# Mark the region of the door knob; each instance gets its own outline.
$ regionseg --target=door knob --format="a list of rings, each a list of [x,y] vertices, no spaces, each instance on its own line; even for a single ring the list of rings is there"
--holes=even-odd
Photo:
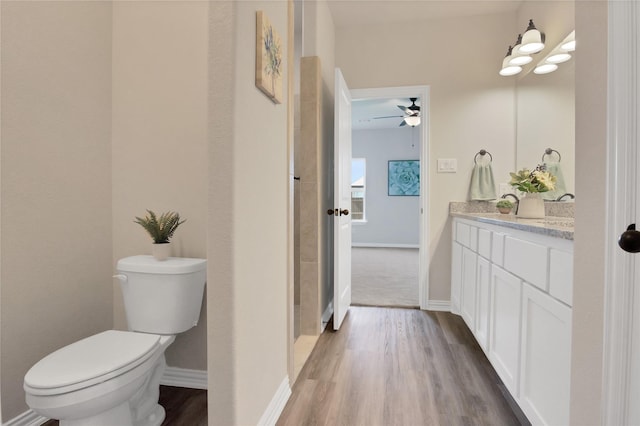
[[[630,224],[625,232],[621,234],[618,240],[618,245],[625,251],[631,253],[636,253],[640,252],[640,231],[636,230],[636,224]]]
[[[337,209],[328,209],[327,212],[328,215],[342,216],[343,215],[349,215],[349,210],[347,209],[339,209],[335,208]]]

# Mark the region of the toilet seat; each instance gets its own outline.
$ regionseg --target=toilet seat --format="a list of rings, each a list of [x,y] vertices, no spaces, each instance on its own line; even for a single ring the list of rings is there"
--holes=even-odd
[[[113,330],[110,330],[91,336],[55,351],[38,362],[25,374],[24,385],[25,391],[32,395],[55,395],[74,391],[92,386],[123,374],[135,368],[153,356],[160,349],[162,336],[157,335]]]

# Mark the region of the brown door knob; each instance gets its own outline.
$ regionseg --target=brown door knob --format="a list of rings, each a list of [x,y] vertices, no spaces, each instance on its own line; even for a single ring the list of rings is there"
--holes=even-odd
[[[341,209],[340,212],[341,217],[343,215],[349,215],[349,210],[347,209]]]
[[[328,215],[336,215],[336,217],[339,213],[339,210],[337,209],[328,209],[327,212]]]

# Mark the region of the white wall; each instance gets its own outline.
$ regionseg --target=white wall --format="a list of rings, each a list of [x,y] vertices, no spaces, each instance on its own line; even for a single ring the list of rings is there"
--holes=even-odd
[[[599,424],[602,412],[602,376],[605,266],[604,261],[607,243],[605,233],[607,223],[606,192],[607,160],[607,62],[608,20],[607,1],[576,1],[576,33],[581,47],[576,56],[576,189],[577,195],[575,219],[574,274],[572,353],[571,396],[571,425]]]
[[[162,2],[117,1],[113,5],[113,119],[112,126],[113,190],[113,264],[122,257],[151,253],[151,239],[141,227],[133,222],[135,216],[143,216],[149,208],[155,212],[176,211],[187,221],[179,227],[172,241],[172,256],[206,258],[207,183],[207,113],[208,3],[199,1]],[[198,326],[178,336],[166,352],[168,366],[206,370],[206,306],[202,311]],[[113,284],[114,320],[116,328],[128,328],[118,281]]]
[[[352,158],[366,158],[365,208],[366,222],[353,222],[352,231],[352,242],[356,245],[378,245],[419,246],[419,196],[388,196],[388,160],[420,160],[420,141],[419,128],[413,128],[406,126],[398,129],[356,130],[352,132]]]
[[[1,319],[2,350],[0,367],[2,378],[2,422],[7,421],[27,410],[22,384],[24,375],[35,362],[54,350],[112,326],[111,157],[111,2],[44,2],[2,1],[2,70],[1,163],[2,225],[0,240],[2,254],[0,283],[2,296]]]
[[[448,211],[449,201],[466,201],[474,156],[482,147],[493,154],[493,169],[497,183],[507,182],[515,164],[515,80],[499,76],[498,70],[506,48],[516,34],[515,14],[486,15],[488,16],[412,22],[410,29],[412,43],[399,40],[398,34],[407,34],[407,24],[386,24],[340,28],[336,32],[336,65],[342,69],[350,88],[363,88],[430,85],[430,159],[427,189],[429,200],[429,235],[428,248],[430,255],[430,300],[450,300],[451,226]],[[454,158],[458,160],[458,173],[437,174],[435,165],[438,158]]]
[[[209,172],[207,237],[208,263],[208,368],[210,388],[208,394],[209,424],[232,425],[257,424],[278,388],[287,379],[287,344],[289,337],[287,327],[287,218],[289,178],[287,158],[287,99],[277,106],[255,86],[255,42],[256,10],[263,10],[283,40],[283,87],[287,88],[287,2],[242,1],[238,2],[211,2],[209,14],[209,116],[208,168]]]

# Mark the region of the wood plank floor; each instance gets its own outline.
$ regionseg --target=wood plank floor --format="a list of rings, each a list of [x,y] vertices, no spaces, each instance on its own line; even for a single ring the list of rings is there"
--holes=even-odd
[[[159,402],[165,409],[166,413],[166,417],[161,426],[206,426],[208,418],[207,415],[207,391],[205,390],[164,386],[160,386],[160,393]],[[58,426],[59,422],[56,420],[48,420],[43,426]]]
[[[527,424],[526,418],[510,398],[482,351],[460,317],[445,312],[425,312],[420,310],[365,307],[351,307],[340,332],[326,331],[320,338],[314,350],[293,387],[292,394],[277,424],[281,426],[290,425],[368,425],[512,425]]]

